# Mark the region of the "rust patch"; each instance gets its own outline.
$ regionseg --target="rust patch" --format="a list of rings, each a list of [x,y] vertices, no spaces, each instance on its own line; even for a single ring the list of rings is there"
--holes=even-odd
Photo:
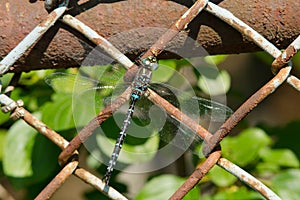
[[[99,45],[103,43],[103,40],[100,38],[92,38],[92,40],[95,44]]]
[[[272,71],[274,74],[278,73],[278,71],[288,63],[297,52],[297,51],[294,46],[290,46],[292,45],[288,46],[286,50],[285,51],[281,53],[281,55],[274,60],[272,64]]]
[[[39,25],[39,26],[44,27],[48,26],[50,22],[51,24],[57,16],[57,13],[54,11],[52,11],[47,17],[47,19],[43,20]]]

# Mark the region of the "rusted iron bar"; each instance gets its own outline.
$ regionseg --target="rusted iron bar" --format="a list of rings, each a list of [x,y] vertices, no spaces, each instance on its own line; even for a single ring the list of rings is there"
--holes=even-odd
[[[195,187],[198,183],[209,171],[217,162],[221,156],[221,151],[214,151],[216,152],[212,152],[209,156],[203,163],[199,165],[189,177],[177,190],[169,199],[170,200],[178,200],[183,198],[189,191]]]
[[[5,106],[9,106],[9,108],[5,110],[4,111],[2,107],[2,111],[7,112],[12,112],[11,117],[16,118],[14,119],[22,118],[24,121],[35,129],[50,140],[55,144],[62,149],[64,149],[68,144],[68,142],[60,135],[45,125],[45,124],[35,117],[32,114],[22,107],[16,102],[4,94],[0,94],[0,101],[1,105],[5,108]]]
[[[100,126],[107,118],[123,104],[128,100],[131,92],[131,88],[127,88],[127,90],[117,97],[110,105],[106,107],[94,118],[72,139],[67,147],[63,150],[59,156],[59,163],[63,165],[73,153],[93,132],[96,128]]]
[[[238,122],[260,102],[277,88],[282,82],[288,78],[291,67],[287,67],[288,71],[284,70],[283,73],[279,76],[274,77],[271,81],[257,92],[242,105],[221,127],[213,137],[207,145],[205,145],[203,149],[204,155],[208,156],[209,152],[214,148],[214,145],[218,145],[219,143]],[[209,2],[206,10],[215,15],[239,31],[243,33],[252,40],[264,50],[275,58],[280,56],[281,52],[275,46],[246,24],[242,21],[234,16],[233,14],[226,10],[210,2]],[[217,137],[221,137],[218,140]],[[226,123],[230,121],[230,123]]]
[[[270,200],[280,200],[282,199],[278,196],[271,190],[267,187],[261,182],[259,180],[248,173],[241,168],[234,164],[228,160],[224,158],[220,158],[217,163],[218,165],[238,178],[252,188],[258,192],[267,199]]]
[[[287,66],[289,67],[282,68],[275,77],[274,77],[266,84],[255,93],[234,112],[225,122],[214,135],[210,138],[209,142],[204,144],[203,149],[203,155],[208,156],[211,151],[217,146],[224,137],[228,135],[229,131],[253,109],[263,100],[277,89],[288,77],[290,73],[291,69],[291,67]]]
[[[80,5],[76,5],[70,10],[70,14],[74,15],[78,19],[88,25],[98,33],[107,39],[119,33],[143,27],[148,27],[169,28],[173,22],[177,20],[191,5],[187,3],[192,1],[175,1],[155,0],[151,1],[143,0],[135,0],[131,1],[114,1],[114,3],[100,3],[100,1],[87,1]],[[236,16],[256,30],[280,49],[286,48],[300,33],[300,13],[297,11],[300,6],[300,2],[289,0],[270,1],[260,0],[256,1],[246,0],[228,0],[224,1],[217,1],[219,6],[229,10]],[[78,67],[78,61],[81,61],[89,51],[70,33],[59,28],[61,24],[55,24],[54,29],[47,32],[46,34],[31,51],[26,53],[9,71],[16,71],[20,70],[27,71],[36,69]],[[5,0],[0,2],[0,22],[1,26],[0,33],[0,59],[6,55],[34,28],[34,24],[38,24],[43,19],[47,13],[44,8],[44,4],[41,0],[34,3],[28,3],[31,1],[13,1]],[[210,54],[252,52],[258,50],[257,46],[229,26],[208,13],[201,13],[188,27],[186,34],[197,40]],[[112,43],[123,52],[127,52],[128,55],[135,56],[139,54],[149,47],[157,38],[155,34],[148,35],[146,40],[140,36],[141,32],[136,32],[133,36],[120,38],[122,42]],[[173,52],[182,47],[185,41],[180,38],[174,38],[172,45]],[[164,57],[173,58],[174,54],[168,54],[163,53]],[[15,68],[22,65],[22,68]]]
[[[98,35],[95,31],[78,20],[70,15],[65,15],[62,19],[63,22],[78,31],[95,44],[106,52],[113,58],[121,64],[127,69],[133,65],[135,64],[116,48],[107,40],[102,37],[103,36]]]
[[[222,8],[211,2],[209,2],[207,8],[206,6],[206,11],[207,11],[221,19],[248,37],[255,43],[265,51],[269,53],[271,55],[275,57],[279,56],[280,52],[276,47],[256,31],[241,20],[235,16],[229,11],[223,8]]]
[[[149,56],[153,56],[157,57],[158,55],[162,53],[166,46],[170,41],[174,39],[174,38],[180,31],[184,30],[195,17],[204,9],[207,4],[208,0],[197,0],[194,5],[190,8],[174,23],[171,26],[164,34],[160,36],[152,46],[143,54],[141,58],[145,58]],[[134,77],[134,74],[136,74],[137,68],[136,64],[127,71],[126,76],[125,74],[126,81],[131,81],[126,78],[127,77]]]
[[[287,82],[300,92],[300,82],[299,78],[296,77],[292,75],[287,79]]]
[[[26,50],[27,50],[45,33],[50,27],[54,25],[54,24],[65,11],[67,7],[66,8],[67,4],[66,6],[60,7],[54,10],[49,14],[45,20],[44,20],[29,33],[14,49],[10,51],[8,55],[4,57],[5,58],[0,61],[0,76],[7,72],[12,65],[24,54]]]
[[[142,57],[143,58],[150,56],[154,56],[156,57],[160,54],[162,53],[166,46],[170,41],[174,39],[174,38],[178,33],[179,32],[187,28],[189,23],[204,9],[208,2],[208,0],[197,0],[193,5],[193,6],[186,11],[167,31],[167,32],[162,35],[149,49]]]
[[[296,54],[300,47],[300,36],[297,37],[288,47],[283,53],[278,49],[273,44],[260,34],[252,28],[235,16],[229,11],[214,4],[210,2],[206,8],[207,11],[221,19],[249,38],[250,39],[265,51],[275,58],[276,58],[272,65],[272,69],[273,73],[277,73],[279,69],[285,66],[291,60],[292,56]],[[294,84],[296,80],[292,79],[294,82],[287,82],[291,85],[296,89],[299,90],[299,86],[297,89],[297,84]]]
[[[58,190],[69,176],[72,175],[72,174],[77,167],[78,165],[78,161],[76,158],[75,160],[68,163],[55,177],[36,197],[35,200],[41,200],[50,199],[53,194]]]
[[[15,112],[20,113],[21,113],[20,115],[24,121],[35,129],[39,132],[46,137],[60,148],[63,149],[68,145],[68,141],[63,138],[62,136],[51,129],[46,125],[38,119],[32,115],[32,114],[22,107],[18,108],[17,108]]]
[[[279,70],[281,68],[288,64],[291,60],[292,58],[297,52],[300,48],[300,35],[299,35],[296,40],[293,41],[280,55],[281,56],[277,56],[275,60],[274,60],[272,64],[272,68],[271,68],[273,73],[276,74]]]
[[[129,59],[107,40],[101,36],[97,34],[94,30],[87,26],[83,23],[70,15],[66,15],[62,18],[62,22],[63,22],[79,32],[87,38],[96,45],[101,48],[124,67],[127,69],[132,68],[137,69],[138,67]],[[132,73],[127,73],[124,78],[125,82],[130,82],[134,78],[136,70],[135,71],[131,70],[129,71]]]
[[[102,192],[104,191],[105,187],[109,187],[108,192],[104,193],[106,195],[110,198],[114,200],[127,200],[127,198],[120,193],[118,191],[111,187],[106,185],[105,184],[104,182],[92,174],[85,170],[81,168],[77,168],[74,173],[79,178],[95,188],[96,189]]]
[[[194,5],[185,12],[176,22],[172,24],[170,28],[162,35],[156,41],[142,56],[141,58],[145,58],[149,56],[153,56],[157,57],[158,55],[162,53],[166,46],[170,41],[174,39],[174,38],[180,31],[184,30],[195,17],[204,9],[208,2],[207,0],[197,0]],[[135,77],[132,75],[136,74],[137,68],[136,64],[130,68],[127,72],[125,76],[126,77]]]
[[[184,124],[189,128],[199,135],[204,141],[209,141],[212,135],[204,128],[188,116],[180,111],[180,110],[163,98],[159,96],[159,95],[149,88],[147,89],[148,99],[157,105],[163,108],[170,116],[174,117],[180,122]]]
[[[148,88],[147,91],[149,101],[150,100],[157,105],[163,108],[169,114],[198,134],[206,143],[213,136],[205,129],[193,120],[183,113],[177,108],[154,92],[154,91]],[[203,164],[199,165],[188,179],[184,183],[183,185],[179,187],[177,191],[174,193],[170,199],[181,199],[199,182],[216,163],[221,156],[221,151],[217,150],[209,155],[207,159],[205,160]]]

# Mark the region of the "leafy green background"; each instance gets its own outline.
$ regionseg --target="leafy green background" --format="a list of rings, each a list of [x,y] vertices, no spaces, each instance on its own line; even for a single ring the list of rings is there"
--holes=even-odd
[[[251,119],[260,119],[260,115],[255,115],[255,110],[235,128],[230,136],[225,138],[221,143],[223,156],[253,175],[269,187],[283,199],[288,200],[300,199],[300,177],[299,162],[300,154],[299,137],[300,124],[299,117],[277,125],[271,124],[267,121],[259,120],[254,121]],[[60,167],[57,162],[57,157],[61,150],[21,120],[15,122],[10,119],[8,114],[0,113],[0,136],[1,184],[10,189],[16,199],[33,199],[59,171]],[[66,84],[62,87],[51,88],[45,84],[44,78],[54,71],[48,70],[24,73],[19,85],[13,92],[11,97],[15,100],[20,99],[24,100],[27,109],[51,128],[57,131],[69,140],[77,133],[72,113],[72,84]],[[192,199],[217,200],[226,199],[264,199],[261,195],[244,184],[235,177],[216,165],[208,174],[184,199]],[[257,88],[249,88],[248,93],[244,93],[238,88],[244,86],[239,82],[235,82],[229,72],[230,67],[222,67],[227,60],[227,56],[222,55],[210,57],[206,59],[207,64],[216,63],[221,69],[219,74],[200,75],[194,72],[196,79],[194,87],[201,95],[206,96],[210,92],[205,83],[213,84],[221,80],[224,82],[224,89],[215,91],[214,95],[226,93],[229,100],[229,106],[235,109],[264,83],[259,82],[259,77],[252,77],[258,79],[251,81],[257,83]],[[146,182],[136,183],[143,186],[133,195],[129,194],[132,198],[140,200],[149,199],[162,200],[168,198],[186,179],[191,172],[187,170],[177,174],[172,171],[159,171],[147,176]],[[168,67],[154,73],[155,81],[166,81],[172,78],[172,70],[184,70],[188,64],[185,60],[164,60],[159,63]],[[150,141],[137,141],[133,138],[128,138],[124,148],[130,151],[140,151],[151,152],[158,148],[159,144],[158,138],[154,138]],[[105,167],[86,152],[82,147],[79,152],[84,152],[84,159],[89,168],[97,172],[102,176],[105,171]],[[268,73],[272,59],[264,53],[257,53],[250,57]],[[111,184],[121,192],[126,194],[130,186],[116,178],[120,172],[116,171],[112,178]],[[90,188],[85,191],[81,199],[107,199],[104,195]],[[1,80],[6,86],[12,75],[5,75]],[[194,166],[204,159],[193,155]],[[296,70],[299,66],[300,56],[298,54],[294,60]],[[267,77],[263,77],[265,82],[273,75],[267,73]],[[258,110],[268,106],[267,104],[262,103]],[[64,70],[68,73],[72,73],[77,70]],[[107,124],[102,126],[111,126],[109,119]],[[126,157],[129,163],[132,158]],[[81,112],[86,112],[83,107]],[[183,162],[190,166],[191,163]],[[60,198],[54,195],[54,199]],[[297,105],[293,105],[296,110]],[[111,138],[112,143],[115,138]]]

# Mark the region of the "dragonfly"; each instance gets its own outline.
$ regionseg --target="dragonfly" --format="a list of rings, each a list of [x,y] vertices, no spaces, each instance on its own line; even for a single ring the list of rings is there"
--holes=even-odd
[[[116,164],[117,159],[120,153],[122,146],[123,143],[125,139],[127,130],[131,120],[134,109],[135,104],[137,101],[145,91],[147,87],[150,82],[152,75],[152,71],[157,69],[158,65],[156,58],[152,56],[150,56],[141,60],[141,65],[138,71],[132,84],[133,91],[132,91],[130,100],[131,102],[121,129],[119,136],[117,140],[106,172],[103,179],[106,184],[108,185],[111,175]]]
[[[104,176],[103,181],[108,185],[113,171],[115,167],[125,139],[134,112],[137,113],[141,110],[146,109],[149,103],[137,105],[142,109],[134,111],[138,101],[139,102],[145,102],[141,100],[147,88],[149,87],[165,98],[175,106],[178,107],[181,105],[181,110],[186,110],[186,113],[190,113],[189,116],[198,120],[199,114],[204,119],[206,119],[217,122],[223,122],[226,118],[232,114],[232,110],[226,106],[217,102],[198,97],[184,97],[184,103],[178,102],[175,97],[174,101],[173,97],[183,96],[181,91],[162,83],[150,83],[153,71],[158,68],[158,63],[156,57],[150,56],[138,61],[139,69],[131,85],[132,91],[129,106],[122,124],[121,128],[108,164],[106,172]],[[194,141],[198,142],[202,140],[195,134],[187,134],[186,128],[176,121],[172,116],[168,116],[170,121],[177,126],[182,134],[174,140],[172,136],[170,137],[163,133],[163,140],[167,143],[171,142],[176,146],[178,146],[184,150]],[[99,85],[99,82],[89,78],[78,76],[82,78],[77,79],[78,87],[85,85],[82,90],[104,90],[108,88],[112,89],[114,86]],[[63,78],[64,80],[71,79],[72,75],[60,73],[54,73],[45,78],[47,84],[54,87],[54,80]],[[91,74],[95,74],[98,72],[90,73]],[[157,124],[161,122],[157,120]],[[64,81],[65,85],[66,81]]]

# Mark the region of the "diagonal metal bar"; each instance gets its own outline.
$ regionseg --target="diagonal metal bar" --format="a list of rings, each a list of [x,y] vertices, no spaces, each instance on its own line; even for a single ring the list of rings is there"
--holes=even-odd
[[[170,103],[168,101],[161,97],[159,95],[149,88],[147,90],[148,98],[149,100],[163,108],[168,114],[184,124],[196,133],[205,141],[209,141],[209,139],[213,136],[208,131],[192,119],[190,117],[183,113],[177,108]]]
[[[131,66],[135,64],[116,48],[107,40],[101,36],[92,29],[83,23],[72,16],[70,15],[64,15],[61,21],[80,32],[87,38],[95,44],[102,48],[105,51],[113,58],[121,64],[127,69],[131,67]]]
[[[112,199],[119,200],[127,200],[127,198],[120,193],[118,191],[111,187],[106,185],[103,181],[95,176],[89,172],[81,168],[77,168],[74,173],[75,175],[98,190],[102,192],[107,189],[105,188],[108,187],[109,187],[107,192],[103,193],[106,195],[110,198]]]
[[[50,13],[45,20],[44,20],[37,26],[9,53],[0,63],[0,76],[7,72],[12,65],[24,54],[26,50],[32,46],[50,27],[54,25],[54,24],[63,14],[67,8],[66,6],[62,6],[62,7],[57,8]]]
[[[207,11],[216,16],[233,27],[237,30],[244,34],[265,51],[267,52],[276,59],[273,63],[272,71],[275,73],[281,68],[284,67],[284,64],[288,64],[288,62],[295,53],[299,50],[300,46],[300,36],[297,37],[292,43],[283,53],[278,49],[270,42],[257,32],[230,12],[227,10],[218,6],[211,2],[209,2],[207,8],[206,6],[206,11]],[[296,89],[299,90],[299,86],[297,89],[297,84],[293,84],[295,83],[296,79],[293,79],[294,82],[286,82],[288,83]]]
[[[127,198],[125,197],[116,190],[114,188],[106,186],[104,182],[89,172],[85,170],[78,167],[78,162],[77,155],[74,155],[73,161],[67,163],[66,165],[52,181],[43,189],[35,199],[36,200],[41,200],[48,199],[54,194],[57,189],[59,189],[68,177],[73,174],[82,180],[95,188],[109,197],[109,198],[117,200],[127,200]]]
[[[145,58],[149,56],[153,56],[157,57],[164,49],[169,42],[181,31],[185,29],[192,20],[204,9],[208,2],[207,0],[197,0],[193,5],[193,6],[186,11],[166,32],[143,54],[141,58]],[[133,74],[136,74],[137,68],[137,66],[133,66],[127,71],[126,76],[133,77],[134,77]]]
[[[261,194],[267,199],[272,200],[280,200],[282,199],[278,196],[271,190],[256,178],[251,175],[245,171],[244,170],[228,160],[224,158],[220,158],[217,163],[218,165],[238,178],[252,188]]]
[[[296,77],[292,75],[288,77],[287,82],[295,88],[296,90],[300,92],[300,82],[299,78]]]
[[[211,153],[203,163],[199,165],[189,177],[177,190],[169,199],[170,200],[174,200],[183,199],[183,198],[189,191],[195,187],[198,183],[209,171],[217,162],[221,156],[221,151],[219,150],[216,151]]]
[[[223,8],[222,8],[211,2],[209,2],[205,10],[214,15],[230,25],[248,37],[260,47],[274,57],[278,57],[279,56],[281,52],[271,43],[261,35],[252,28],[235,16],[229,11]]]
[[[281,56],[277,56],[275,60],[274,60],[272,64],[272,68],[271,68],[273,73],[276,74],[279,70],[280,69],[289,63],[294,55],[295,55],[300,48],[300,34],[284,51],[279,55]]]
[[[15,112],[21,113],[20,115],[24,121],[35,129],[39,132],[46,137],[60,148],[63,149],[68,145],[68,141],[64,139],[61,135],[51,129],[46,125],[38,119],[32,115],[32,114],[22,107],[15,109]]]
[[[68,146],[63,150],[59,156],[59,161],[61,165],[65,164],[69,158],[78,147],[92,134],[94,130],[98,127],[110,116],[123,104],[128,100],[131,92],[131,88],[127,88],[127,90],[117,97],[110,105],[106,107],[94,118],[71,140]]]
[[[58,190],[69,176],[72,175],[72,174],[77,167],[78,165],[78,161],[76,158],[75,160],[68,163],[55,177],[36,197],[35,200],[41,200],[50,199],[53,194]]]
[[[168,42],[170,42],[178,33],[179,32],[187,28],[188,24],[205,8],[208,2],[208,0],[197,0],[193,5],[193,6],[188,9],[172,26],[168,29],[166,33],[165,33],[156,41],[154,45],[150,47],[150,49],[141,57],[144,58],[150,56],[158,56],[165,48]]]
[[[234,112],[225,122],[214,135],[210,138],[209,142],[204,145],[203,150],[203,155],[208,156],[211,151],[216,147],[223,138],[227,136],[230,130],[240,121],[253,109],[263,100],[277,89],[288,77],[290,73],[291,69],[291,67],[285,67],[280,70],[277,75],[255,93]]]

